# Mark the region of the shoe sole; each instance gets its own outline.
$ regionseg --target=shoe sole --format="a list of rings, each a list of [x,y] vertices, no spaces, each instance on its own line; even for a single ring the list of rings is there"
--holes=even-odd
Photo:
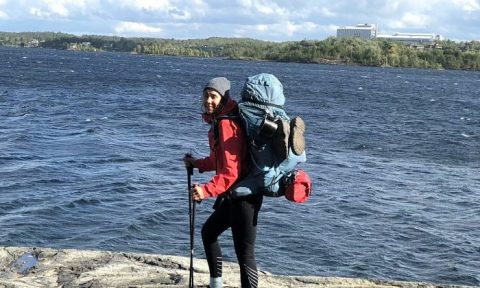
[[[303,120],[299,117],[296,117],[291,120],[290,127],[291,131],[290,132],[290,141],[292,150],[294,154],[298,156],[302,154],[305,150],[305,139],[304,135],[305,131],[305,124]]]
[[[275,140],[276,144],[274,148],[276,154],[279,162],[281,162],[288,157],[288,145],[290,130],[290,126],[288,121],[282,120],[277,120],[278,128],[275,136],[276,138]]]

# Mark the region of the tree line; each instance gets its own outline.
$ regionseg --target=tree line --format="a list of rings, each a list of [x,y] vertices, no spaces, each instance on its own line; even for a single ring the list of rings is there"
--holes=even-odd
[[[151,38],[127,38],[115,36],[84,35],[80,36],[62,33],[46,32],[36,33],[32,32],[18,33],[0,32],[0,46],[40,47],[58,49],[72,49],[90,51],[111,51],[158,55],[202,57],[223,57],[231,59],[244,59],[308,63],[326,63],[374,66],[424,68],[433,69],[449,69],[480,70],[480,41],[464,42],[440,41],[428,46],[421,46],[407,45],[393,41],[379,40],[368,41],[357,38],[341,38],[331,37],[324,40],[308,40],[285,42],[273,42],[244,38],[222,38],[216,37],[205,39],[182,40]]]

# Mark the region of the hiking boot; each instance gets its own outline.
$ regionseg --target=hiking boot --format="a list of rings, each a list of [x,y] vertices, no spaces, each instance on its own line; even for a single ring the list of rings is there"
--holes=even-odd
[[[278,126],[276,133],[275,133],[273,141],[272,140],[273,145],[273,149],[279,163],[280,163],[288,157],[288,146],[290,131],[290,126],[289,122],[281,119],[280,119],[275,122]]]
[[[304,135],[305,129],[305,124],[303,120],[299,117],[296,117],[291,120],[290,125],[290,137],[289,142],[291,147],[294,154],[298,156],[302,154],[304,152],[305,148],[305,139]]]

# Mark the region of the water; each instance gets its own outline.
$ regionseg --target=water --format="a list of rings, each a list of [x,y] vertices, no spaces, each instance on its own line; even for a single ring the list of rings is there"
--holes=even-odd
[[[232,80],[232,92],[237,98],[245,77],[265,71],[274,74],[284,83],[289,116],[301,115],[307,123],[308,163],[303,166],[309,173],[314,183],[314,193],[305,205],[296,205],[284,199],[265,199],[260,218],[257,248],[259,269],[281,274],[360,277],[473,285],[480,285],[480,75],[476,72],[415,70],[237,61],[208,59],[145,56],[115,53],[86,53],[40,49],[0,48],[0,245],[90,249],[170,254],[189,256],[188,202],[186,195],[186,172],[180,159],[184,153],[192,152],[196,158],[207,154],[207,125],[201,122],[199,97],[204,83],[214,76],[225,76]],[[208,200],[197,206],[197,257],[203,257],[198,231],[211,211],[212,200]],[[221,239],[226,259],[235,261],[230,233]],[[196,173],[193,181],[206,181],[209,176]]]

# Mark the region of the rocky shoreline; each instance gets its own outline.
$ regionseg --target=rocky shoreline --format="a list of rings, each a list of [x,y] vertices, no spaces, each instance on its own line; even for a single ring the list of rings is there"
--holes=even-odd
[[[0,247],[0,288],[21,287],[60,287],[64,288],[83,287],[97,288],[105,287],[187,287],[189,276],[189,257],[184,257],[133,253],[65,249],[33,248],[23,247]],[[389,281],[334,277],[296,276],[283,276],[260,272],[260,287],[273,287],[277,288],[288,287],[371,288],[465,288],[474,286],[447,285],[411,282]],[[18,273],[11,265],[24,254],[33,251],[38,257],[37,265],[25,274]],[[202,259],[194,259],[195,287],[208,287],[209,277],[207,263]],[[223,277],[224,287],[240,287],[238,267],[236,263],[224,263],[223,270]]]

